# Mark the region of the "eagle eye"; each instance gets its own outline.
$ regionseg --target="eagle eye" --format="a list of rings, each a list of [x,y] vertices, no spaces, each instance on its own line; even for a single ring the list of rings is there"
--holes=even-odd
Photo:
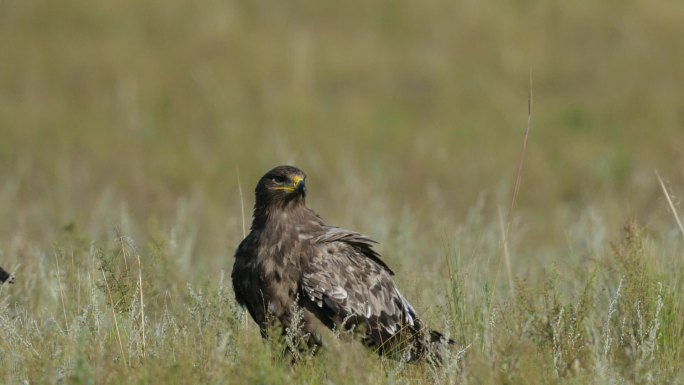
[[[284,184],[287,182],[287,178],[282,176],[274,176],[273,178],[272,176],[272,181],[276,184]]]

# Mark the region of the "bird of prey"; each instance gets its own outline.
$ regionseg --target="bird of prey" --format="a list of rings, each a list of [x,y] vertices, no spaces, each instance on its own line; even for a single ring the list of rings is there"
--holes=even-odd
[[[401,294],[392,278],[393,273],[372,247],[375,242],[362,234],[341,228],[326,225],[316,213],[305,205],[306,189],[304,172],[294,166],[278,166],[266,173],[257,183],[251,231],[236,249],[232,276],[232,282],[237,302],[246,308],[260,328],[262,337],[267,338],[272,330],[286,335],[299,327],[300,342],[286,350],[315,350],[322,345],[322,336],[326,328],[338,331],[352,331],[365,345],[381,354],[407,362],[419,360],[440,361],[447,345],[454,342],[438,332],[430,330],[424,325],[409,302]]]

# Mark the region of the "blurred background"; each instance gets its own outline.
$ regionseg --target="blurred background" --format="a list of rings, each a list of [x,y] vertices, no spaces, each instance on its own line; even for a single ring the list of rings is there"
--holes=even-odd
[[[194,274],[231,268],[233,251],[243,234],[240,187],[248,226],[256,180],[271,167],[289,162],[308,172],[309,204],[329,223],[359,230],[380,241],[389,264],[404,272],[412,266],[444,266],[439,249],[474,219],[497,225],[508,209],[525,127],[531,76],[534,101],[530,136],[511,238],[515,274],[525,274],[536,261],[544,265],[561,261],[575,225],[599,222],[609,232],[599,240],[615,241],[625,219],[635,219],[665,242],[679,235],[653,170],[660,171],[679,209],[684,188],[684,2],[674,0],[588,1],[520,1],[492,3],[464,0],[337,2],[319,1],[135,1],[0,1],[0,244],[4,266],[38,263],[24,257],[46,252],[68,232],[94,239],[112,239],[117,228],[142,246],[158,233],[181,247],[182,266]]]

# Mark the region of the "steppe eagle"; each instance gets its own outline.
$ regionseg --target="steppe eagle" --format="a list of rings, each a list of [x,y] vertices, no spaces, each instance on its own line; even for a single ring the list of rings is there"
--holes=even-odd
[[[429,330],[417,316],[415,310],[401,294],[392,278],[393,273],[372,247],[375,242],[364,235],[341,228],[326,225],[316,213],[305,205],[306,189],[304,172],[294,166],[279,166],[266,173],[258,182],[251,231],[236,249],[232,276],[232,282],[237,302],[246,308],[259,327],[265,339],[273,329],[284,335],[293,331],[293,326],[298,326],[301,338],[297,346],[289,346],[289,350],[315,349],[322,345],[322,334],[326,328],[340,331],[353,330],[365,345],[381,354],[406,361],[424,360],[441,361],[444,348],[454,342],[438,332]]]

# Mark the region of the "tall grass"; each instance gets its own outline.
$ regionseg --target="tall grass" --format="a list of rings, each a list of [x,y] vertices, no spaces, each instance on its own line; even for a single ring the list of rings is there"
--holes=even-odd
[[[429,282],[414,284],[443,294],[430,302],[443,305],[447,311],[425,311],[430,324],[445,329],[458,343],[444,365],[433,367],[428,364],[407,365],[379,357],[347,339],[332,339],[319,355],[301,357],[294,370],[280,354],[284,341],[262,341],[249,316],[235,304],[225,270],[194,279],[194,284],[165,271],[179,269],[178,257],[167,246],[152,242],[138,251],[132,247],[130,239],[113,232],[108,240],[73,244],[81,236],[71,233],[57,246],[53,256],[58,263],[19,275],[14,287],[3,287],[0,318],[2,329],[2,377],[4,382],[55,383],[109,383],[124,382],[157,383],[217,382],[302,383],[354,382],[359,383],[516,383],[521,382],[586,383],[673,383],[681,380],[682,299],[680,293],[681,285],[673,266],[654,264],[670,248],[658,246],[634,222],[625,224],[622,239],[613,244],[586,269],[577,290],[563,290],[567,280],[558,265],[545,272],[543,281],[537,284],[518,279],[514,297],[491,295],[491,283],[478,279],[480,266],[456,255],[456,249],[467,246],[465,241],[455,241],[443,251],[449,275]],[[140,264],[126,263],[126,257],[140,253]],[[496,237],[497,223],[484,226]],[[417,305],[428,310],[427,301],[421,298]]]

